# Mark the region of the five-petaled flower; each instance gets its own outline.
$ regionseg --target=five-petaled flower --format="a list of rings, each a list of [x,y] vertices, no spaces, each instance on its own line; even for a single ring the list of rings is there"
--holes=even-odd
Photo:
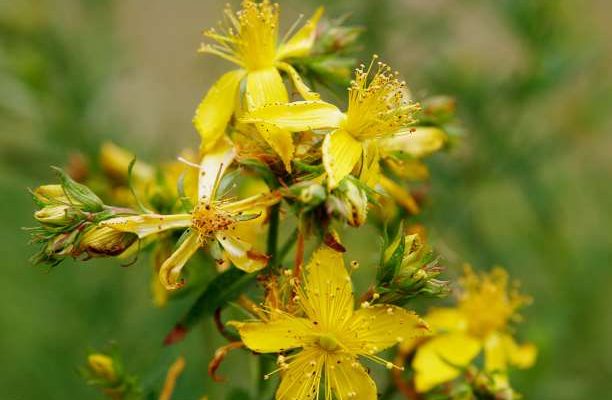
[[[458,307],[454,308],[435,308],[425,317],[435,335],[417,349],[412,365],[415,371],[415,384],[418,391],[425,392],[442,383],[451,381],[461,374],[461,370],[467,366],[484,350],[485,370],[492,375],[497,385],[502,386],[507,384],[507,368],[508,364],[521,368],[528,368],[535,362],[536,348],[532,344],[518,345],[508,331],[507,326],[511,319],[517,317],[516,310],[529,299],[514,291],[508,292],[508,274],[501,268],[495,268],[488,274],[477,275],[467,266],[461,282],[463,291],[460,295]]]
[[[375,55],[369,67],[362,66],[356,70],[355,78],[348,89],[349,95],[347,112],[343,113],[334,105],[320,100],[302,101],[285,104],[280,103],[267,105],[250,112],[241,119],[242,122],[271,125],[281,130],[296,131],[304,131],[322,129],[330,129],[331,133],[325,136],[322,148],[323,164],[328,175],[328,186],[334,189],[344,177],[351,173],[355,166],[361,161],[360,175],[369,177],[373,171],[378,171],[379,150],[378,146],[382,139],[409,133],[411,124],[415,122],[414,115],[419,106],[411,101],[404,81],[400,81],[395,73],[385,64],[378,61],[376,70],[372,71],[377,56]]]
[[[268,260],[267,256],[256,251],[250,242],[242,238],[250,228],[250,222],[259,217],[261,208],[274,204],[280,200],[279,194],[270,192],[253,196],[240,200],[218,198],[218,191],[221,179],[234,158],[234,149],[222,140],[218,145],[203,157],[200,166],[200,175],[198,183],[198,201],[191,213],[165,215],[155,214],[145,214],[133,216],[112,218],[100,224],[121,231],[136,233],[141,239],[170,229],[187,229],[187,233],[182,238],[178,247],[162,265],[159,272],[159,277],[162,284],[168,290],[179,288],[184,282],[179,278],[184,265],[198,249],[208,243],[217,241],[227,257],[236,267],[249,272],[256,271],[266,266]]]
[[[267,309],[267,320],[252,322],[231,322],[238,330],[245,345],[252,350],[261,353],[280,353],[278,362],[282,380],[276,394],[278,400],[314,399],[319,397],[320,385],[324,376],[324,398],[331,400],[333,392],[338,399],[358,399],[373,400],[377,398],[376,385],[359,361],[360,356],[384,365],[388,368],[398,368],[393,364],[381,358],[376,354],[398,343],[427,333],[427,326],[417,315],[400,307],[382,304],[375,305],[365,304],[358,310],[354,311],[354,296],[350,277],[345,268],[342,255],[326,246],[316,251],[306,268],[303,285],[295,282],[296,298],[301,314],[293,315],[277,309]],[[291,351],[300,348],[299,352]]]
[[[290,59],[308,56],[315,40],[317,23],[324,10],[320,7],[307,22],[288,39],[279,41],[278,35],[279,21],[279,5],[266,0],[259,3],[252,0],[243,0],[241,11],[235,12],[229,7],[225,10],[227,25],[221,32],[211,29],[205,32],[205,36],[215,41],[215,44],[203,44],[199,52],[215,54],[241,67],[224,74],[210,89],[198,107],[193,121],[201,136],[203,152],[209,150],[225,133],[226,127],[234,113],[244,109],[254,109],[269,103],[289,101],[288,94],[279,71],[286,73],[291,79],[295,88],[305,100],[315,100],[319,98],[318,94],[311,91],[304,83],[298,73],[290,63]],[[268,127],[259,131],[273,150],[278,153],[288,170],[294,150],[291,132]],[[242,105],[241,84],[244,80],[246,104]]]

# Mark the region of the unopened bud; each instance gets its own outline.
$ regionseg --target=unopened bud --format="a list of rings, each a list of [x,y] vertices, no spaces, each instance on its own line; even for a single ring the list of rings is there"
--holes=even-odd
[[[98,353],[94,353],[89,355],[87,361],[87,366],[92,375],[107,382],[111,384],[117,381],[117,375],[113,360],[112,358],[106,355]]]
[[[34,213],[36,220],[42,223],[54,225],[64,225],[70,221],[69,213],[70,211],[70,207],[65,205],[55,205],[53,206],[47,206],[39,210]]]
[[[94,227],[86,232],[83,236],[79,244],[79,249],[82,251],[92,255],[115,256],[121,254],[137,240],[138,236],[135,234],[127,232],[122,232],[109,227]]]
[[[55,200],[66,200],[66,196],[63,189],[61,185],[57,184],[52,184],[48,185],[42,185],[36,188],[32,193],[35,197],[39,201],[44,204],[48,204]]]

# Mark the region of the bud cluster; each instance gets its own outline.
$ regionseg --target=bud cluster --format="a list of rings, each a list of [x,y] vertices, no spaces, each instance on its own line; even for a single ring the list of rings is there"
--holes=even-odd
[[[377,286],[375,291],[384,303],[402,304],[414,297],[421,295],[437,297],[443,297],[449,293],[449,282],[438,279],[443,270],[439,263],[439,259],[435,254],[424,242],[419,233],[405,234],[401,226],[395,238],[383,251],[381,264],[377,273]]]
[[[52,185],[43,185],[32,191],[33,198],[39,209],[34,214],[35,219],[39,222],[39,226],[27,229],[31,234],[32,242],[42,245],[38,253],[32,256],[31,261],[36,264],[42,263],[55,266],[68,257],[76,258],[83,255],[87,258],[99,256],[115,256],[121,254],[137,240],[137,235],[129,233],[120,232],[110,228],[97,225],[102,221],[132,211],[105,206],[100,198],[87,187],[75,181],[60,169],[55,168],[61,183]]]

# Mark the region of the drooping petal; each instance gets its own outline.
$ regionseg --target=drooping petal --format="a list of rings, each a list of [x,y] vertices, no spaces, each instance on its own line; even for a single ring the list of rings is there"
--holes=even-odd
[[[443,147],[447,140],[447,135],[442,129],[435,127],[416,127],[397,132],[396,134],[390,137],[382,139],[380,143],[381,148],[388,152],[398,152],[406,154],[416,158],[421,158],[429,155],[437,151]]]
[[[123,232],[131,232],[136,234],[141,238],[170,229],[186,228],[191,226],[191,214],[174,214],[170,215],[150,214],[143,214],[134,216],[111,218],[100,223],[100,226],[105,226]]]
[[[361,157],[363,148],[361,143],[353,138],[352,136],[342,129],[338,129],[325,137],[322,148],[323,158],[323,163],[328,176],[328,184],[330,188],[335,188],[343,178],[349,175]]]
[[[317,129],[329,128],[333,129],[339,127],[345,116],[335,105],[321,101],[299,101],[286,104],[273,104],[252,110],[247,114],[241,118],[241,122],[250,123],[267,122],[275,125],[280,128],[295,132]]]
[[[275,67],[267,68],[249,72],[247,78],[247,102],[249,110],[257,109],[271,103],[286,103],[288,100],[287,92],[279,72]]]
[[[235,105],[239,83],[246,74],[244,70],[240,69],[226,73],[213,85],[197,108],[193,122],[202,139],[202,150],[207,151],[224,135],[226,126],[230,119],[235,109]]]
[[[468,326],[466,318],[460,311],[455,308],[443,307],[438,308],[434,308],[429,311],[425,318],[430,328],[435,333],[458,332],[462,332],[466,331]]]
[[[377,391],[375,383],[357,359],[349,355],[341,353],[333,353],[327,356],[326,365],[326,378],[329,382],[333,391],[338,399],[373,400],[377,400]]]
[[[283,162],[286,170],[290,173],[291,171],[291,162],[295,149],[293,141],[292,133],[289,131],[268,123],[260,122],[255,124],[258,130],[258,131],[268,144],[279,156]]]
[[[277,59],[280,60],[293,57],[303,57],[309,54],[315,40],[317,24],[324,11],[324,7],[319,7],[308,21],[288,40],[280,45],[277,54]]]
[[[234,148],[229,141],[223,140],[219,140],[215,146],[205,153],[200,163],[198,186],[198,195],[199,199],[206,198],[210,199],[214,192],[219,179],[223,176],[225,171],[232,162],[235,156],[235,152]]]
[[[319,349],[313,348],[305,348],[288,365],[286,369],[282,372],[281,382],[275,396],[276,400],[308,400],[319,399],[319,386],[321,379],[325,356]]]
[[[181,272],[184,266],[200,246],[200,242],[196,233],[191,232],[183,241],[170,257],[163,263],[159,271],[159,278],[162,285],[168,290],[173,290],[179,288],[183,285],[183,281],[180,279]]]
[[[415,373],[415,382],[416,390],[420,392],[425,392],[442,383],[450,381],[459,376],[461,372],[460,368],[467,366],[476,356],[479,352],[481,348],[480,342],[464,334],[456,333],[436,336],[418,348],[412,363]]]
[[[420,208],[418,204],[415,199],[410,192],[389,178],[383,175],[381,175],[378,182],[385,192],[407,211],[414,216],[420,212]]]
[[[307,319],[281,315],[283,316],[268,321],[248,322],[243,322],[231,321],[229,325],[236,327],[245,345],[250,349],[256,352],[263,353],[277,353],[304,346],[310,334],[312,334],[313,324]]]
[[[279,62],[275,65],[281,70],[285,72],[291,79],[296,89],[304,100],[308,100],[312,101],[320,99],[320,95],[312,90],[305,84],[300,76],[296,70],[290,64],[283,62]]]
[[[215,237],[219,242],[231,262],[238,268],[249,273],[257,271],[265,267],[268,262],[268,257],[265,255],[254,251],[251,244],[234,236],[236,235],[223,231],[221,232],[216,232]]]
[[[351,280],[345,268],[342,254],[323,245],[314,253],[310,262],[305,268],[304,289],[300,291],[300,301],[304,310],[310,319],[317,322],[323,328],[340,326],[352,316],[354,304]]]
[[[381,304],[359,309],[353,315],[351,319],[348,323],[348,329],[352,332],[350,346],[356,353],[367,354],[373,354],[384,350],[398,343],[427,334],[429,331],[425,322],[414,313],[397,306]]]

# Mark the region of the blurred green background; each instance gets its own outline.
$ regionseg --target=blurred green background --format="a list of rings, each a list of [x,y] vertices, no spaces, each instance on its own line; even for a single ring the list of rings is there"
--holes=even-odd
[[[310,14],[318,4],[326,4],[329,15],[351,14],[351,22],[364,26],[363,60],[374,52],[401,72],[418,98],[444,93],[456,97],[465,136],[457,149],[432,158],[432,197],[425,218],[435,243],[452,272],[466,260],[480,268],[503,264],[536,300],[525,312],[528,321],[520,328],[520,337],[535,341],[541,350],[537,365],[531,370],[514,374],[514,383],[527,399],[602,399],[612,394],[612,290],[612,134],[612,23],[612,4],[605,0],[464,0],[282,1],[285,28],[299,13]],[[151,307],[148,290],[149,267],[145,256],[137,265],[123,269],[114,261],[67,262],[51,272],[28,265],[27,258],[33,252],[21,227],[31,225],[33,206],[26,189],[53,179],[48,165],[65,165],[76,150],[94,157],[101,142],[110,138],[150,161],[172,158],[184,146],[195,146],[197,138],[190,121],[195,107],[205,90],[228,65],[217,59],[196,54],[202,29],[216,25],[226,0],[141,1],[129,0],[0,0],[0,243],[3,273],[0,282],[0,391],[2,399],[95,399],[99,394],[84,384],[76,371],[90,346],[100,348],[110,339],[116,339],[130,369],[155,382],[177,352],[187,353],[188,369],[177,390],[176,399],[195,399],[206,393],[214,400],[226,393],[227,385],[213,384],[204,370],[216,344],[224,343],[207,323],[176,349],[159,349],[162,338],[189,303],[187,298],[160,310]],[[233,353],[227,365],[244,361],[240,368],[222,368],[233,384],[249,387],[249,358]],[[162,365],[161,371],[149,368],[155,363]]]

